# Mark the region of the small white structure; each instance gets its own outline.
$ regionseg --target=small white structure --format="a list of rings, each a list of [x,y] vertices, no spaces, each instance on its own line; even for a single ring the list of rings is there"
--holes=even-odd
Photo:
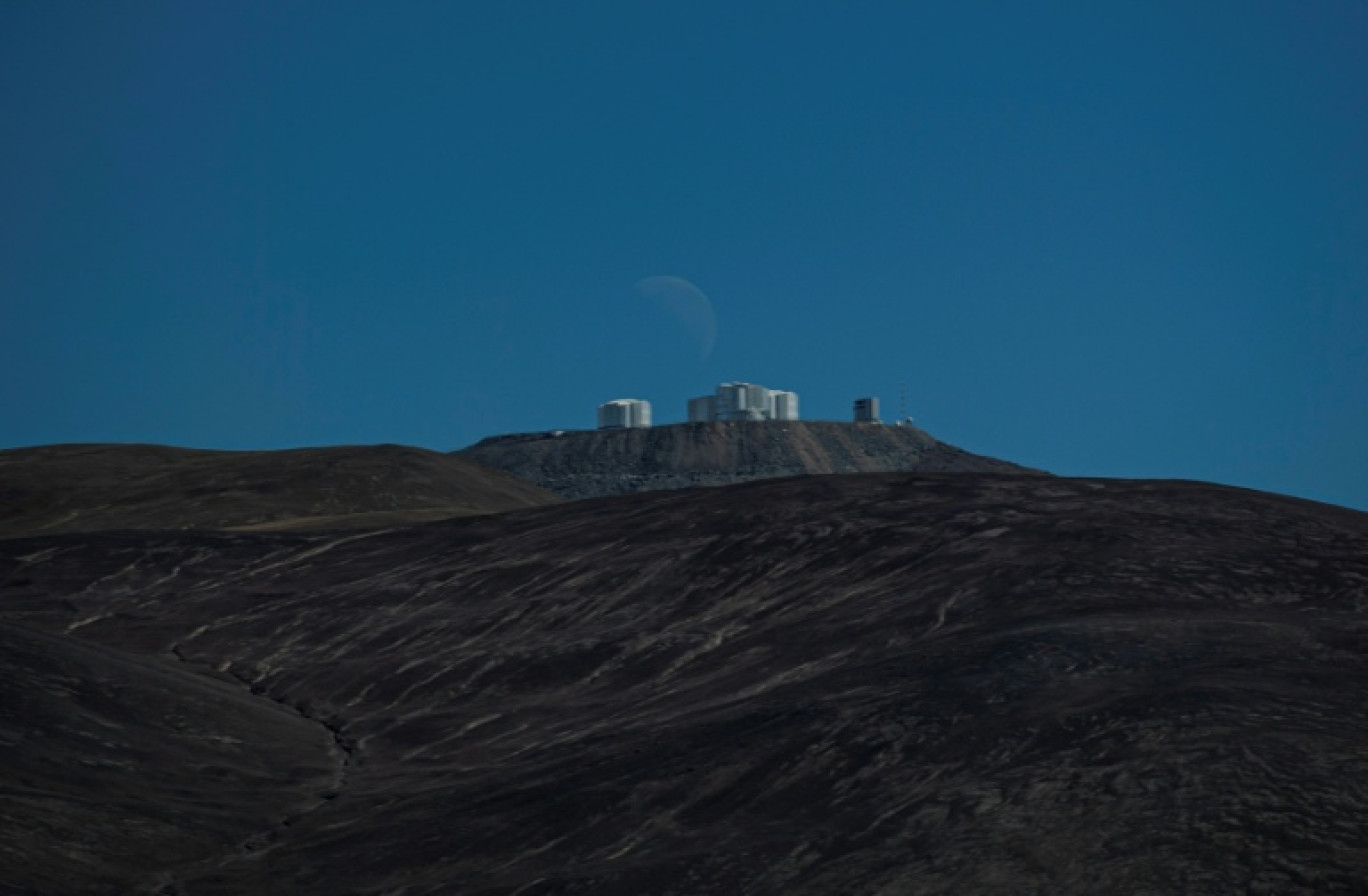
[[[651,424],[651,406],[649,401],[634,399],[618,399],[599,405],[598,410],[598,429],[650,428]]]
[[[879,412],[879,400],[875,397],[859,398],[854,401],[854,422],[859,423],[880,423]]]
[[[770,420],[795,421],[799,420],[798,401],[797,393],[786,391],[771,391],[770,396],[771,407]]]
[[[769,389],[760,385],[741,382],[731,382],[718,385],[713,395],[690,399],[688,403],[688,418],[690,422],[750,420],[799,420],[797,393]]]

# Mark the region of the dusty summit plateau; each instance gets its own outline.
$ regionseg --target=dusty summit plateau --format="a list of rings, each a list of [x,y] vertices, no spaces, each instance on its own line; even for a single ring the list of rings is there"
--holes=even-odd
[[[500,485],[522,508],[420,523],[249,532],[149,515],[151,525],[0,537],[0,891],[22,893],[836,894],[1361,893],[1368,867],[1368,515],[1323,504],[1201,483],[1080,479],[981,469],[812,475],[570,501]],[[361,498],[336,512],[371,513]],[[145,493],[139,509],[172,504]]]
[[[1040,472],[946,444],[917,427],[813,421],[737,421],[680,423],[661,427],[519,434],[491,437],[458,452],[456,456],[494,467],[570,499],[659,490],[720,485],[771,478],[828,473],[883,472]]]

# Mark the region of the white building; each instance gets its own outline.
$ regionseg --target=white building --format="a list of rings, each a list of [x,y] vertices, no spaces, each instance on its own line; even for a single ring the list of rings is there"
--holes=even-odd
[[[618,399],[602,404],[598,407],[598,429],[645,428],[651,427],[651,407],[649,401],[634,399]]]
[[[787,391],[771,391],[770,396],[770,419],[784,421],[795,421],[799,419],[798,402],[798,397],[796,393]]]
[[[739,382],[720,384],[717,388],[714,410],[716,420],[761,420],[769,418],[771,407],[768,389],[762,386]]]
[[[798,396],[792,392],[771,390],[759,385],[741,382],[722,383],[717,387],[714,395],[690,399],[688,403],[688,418],[690,422],[749,420],[798,420]]]

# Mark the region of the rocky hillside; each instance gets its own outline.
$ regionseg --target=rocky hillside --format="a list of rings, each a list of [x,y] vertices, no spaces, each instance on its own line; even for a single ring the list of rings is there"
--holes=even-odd
[[[0,893],[284,894],[288,893],[657,896],[829,896],[833,894],[1314,894],[1363,892],[1368,859],[1368,514],[1213,485],[975,474],[876,474],[808,477],[602,499],[367,533],[101,533],[0,540]]]
[[[475,461],[426,450],[393,445],[332,447],[273,451],[212,451],[137,444],[66,444],[0,451],[0,536],[113,529],[366,528],[448,518],[560,502],[560,497]]]
[[[916,427],[827,422],[752,421],[679,424],[640,429],[510,435],[488,438],[456,454],[505,471],[568,498],[578,498],[713,485],[808,474],[859,472],[1034,472],[1011,463],[970,453],[942,442]]]

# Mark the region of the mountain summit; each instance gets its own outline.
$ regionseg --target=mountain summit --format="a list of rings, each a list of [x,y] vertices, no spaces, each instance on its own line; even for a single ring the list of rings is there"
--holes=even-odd
[[[915,427],[857,423],[780,421],[732,421],[679,424],[647,428],[535,433],[490,437],[456,454],[506,472],[570,499],[714,485],[809,474],[861,472],[936,472],[1039,473],[1028,468],[954,447]]]

